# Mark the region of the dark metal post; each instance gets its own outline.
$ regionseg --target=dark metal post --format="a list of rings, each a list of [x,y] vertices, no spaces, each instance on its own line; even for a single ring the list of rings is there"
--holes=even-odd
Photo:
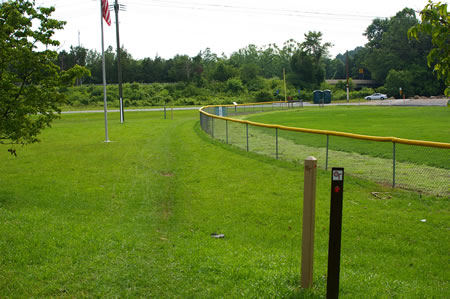
[[[211,135],[214,140],[214,118],[211,118],[212,124],[212,130]]]
[[[120,116],[120,122],[123,123],[124,121],[124,109],[123,105],[122,86],[122,81],[121,60],[121,51],[120,47],[119,26],[119,17],[118,19],[119,7],[118,0],[115,0],[114,8],[115,12],[116,22],[116,30],[117,48],[117,52],[118,74],[118,80],[119,94]]]
[[[344,168],[332,168],[331,198],[330,215],[329,243],[328,256],[328,266],[327,289],[327,298],[338,298],[339,288],[340,260],[341,243],[342,221],[343,197],[344,173]]]
[[[246,136],[247,144],[246,142],[247,146],[247,153],[249,150],[249,140],[248,127],[248,123],[246,123]]]
[[[396,144],[394,141],[393,146],[393,188],[395,188],[396,182]]]

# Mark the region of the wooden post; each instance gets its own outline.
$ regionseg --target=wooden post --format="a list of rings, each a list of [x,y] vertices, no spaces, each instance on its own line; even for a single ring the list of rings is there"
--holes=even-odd
[[[301,288],[311,288],[313,281],[313,264],[314,242],[315,218],[315,208],[316,186],[317,158],[311,156],[305,159],[304,174],[304,188],[303,211],[302,245],[301,274]]]

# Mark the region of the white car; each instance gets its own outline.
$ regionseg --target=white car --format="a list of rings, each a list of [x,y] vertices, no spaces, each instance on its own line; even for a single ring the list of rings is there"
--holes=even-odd
[[[383,100],[387,98],[387,96],[388,95],[379,93],[375,93],[373,94],[364,98],[367,100]]]

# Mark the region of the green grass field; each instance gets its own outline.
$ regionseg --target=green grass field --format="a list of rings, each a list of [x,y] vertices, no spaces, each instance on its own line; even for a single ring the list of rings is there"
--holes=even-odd
[[[279,113],[271,114],[253,115],[248,119],[257,120],[262,120],[267,119],[271,122],[288,126],[298,126],[307,128],[329,130],[376,136],[392,136],[401,138],[433,141],[442,142],[450,142],[450,130],[447,125],[450,120],[450,110],[446,107],[402,107],[388,106],[384,107],[362,106],[327,106],[324,108],[314,107],[310,107],[293,110],[286,110],[283,114]]]
[[[303,173],[301,165],[248,153],[212,140],[199,129],[197,111],[177,112],[172,120],[163,120],[162,113],[136,112],[127,114],[126,123],[120,126],[117,112],[109,115],[111,143],[104,143],[103,114],[65,115],[43,134],[41,143],[17,148],[18,158],[10,156],[5,146],[0,153],[0,297],[293,297],[298,298],[325,297],[326,289],[330,186],[329,172],[318,170],[317,196],[314,288],[306,292],[299,288],[300,270]],[[368,181],[347,177],[345,183],[340,292],[341,297],[359,298],[376,297],[449,297],[450,269],[446,266],[450,249],[449,229],[449,199],[418,195],[410,192],[387,189]],[[370,195],[374,191],[389,191],[392,198],[381,200]],[[211,238],[211,233],[224,233],[225,239]]]
[[[324,108],[308,108],[285,112],[254,115],[248,118],[251,121],[295,127],[339,131],[374,136],[388,136],[409,139],[443,142],[450,143],[450,130],[448,126],[450,122],[450,110],[446,107],[387,107],[331,106]],[[354,139],[331,136],[330,149],[345,152],[354,152],[375,157],[392,158],[392,147],[391,143],[359,141]],[[405,150],[397,152],[397,160],[434,166],[440,168],[450,169],[450,160],[445,150],[419,147],[410,147],[401,145]],[[324,135],[289,133],[285,133],[284,137],[298,144],[302,144],[314,147],[326,147]]]

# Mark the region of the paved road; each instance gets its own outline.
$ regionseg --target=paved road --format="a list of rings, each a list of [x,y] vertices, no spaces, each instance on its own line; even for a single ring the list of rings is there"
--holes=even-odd
[[[431,98],[433,99],[425,98],[420,99],[390,99],[384,100],[364,101],[360,103],[356,102],[346,103],[337,103],[325,104],[328,105],[335,106],[344,105],[342,106],[349,105],[360,105],[393,106],[447,106],[448,99],[444,98]],[[306,106],[318,106],[318,104],[303,103]]]
[[[420,99],[389,99],[381,101],[380,100],[368,101],[360,104],[363,105],[369,105],[392,106],[447,106],[448,99],[444,98],[422,98]],[[357,103],[353,103],[357,105],[359,104]]]
[[[348,103],[336,103],[326,104],[327,106],[352,105],[366,105],[389,106],[446,106],[449,100],[445,98],[434,98],[430,99],[426,98],[427,99],[389,99],[381,101],[377,100],[373,101],[365,101],[360,103],[356,102]],[[125,113],[132,112],[155,111],[163,111],[165,108],[149,108],[147,109],[125,109]],[[90,110],[88,111],[66,111],[60,112],[63,114],[88,113],[103,113],[105,110]],[[198,110],[201,106],[193,106],[191,107],[174,107],[173,110],[175,111],[192,110]],[[304,102],[303,105],[306,106],[318,106],[318,104],[312,104],[308,102]],[[107,112],[119,112],[119,109],[112,109]],[[298,107],[299,103],[294,103],[294,107]],[[172,108],[167,108],[168,112]],[[256,108],[261,106],[256,105],[255,109]]]

